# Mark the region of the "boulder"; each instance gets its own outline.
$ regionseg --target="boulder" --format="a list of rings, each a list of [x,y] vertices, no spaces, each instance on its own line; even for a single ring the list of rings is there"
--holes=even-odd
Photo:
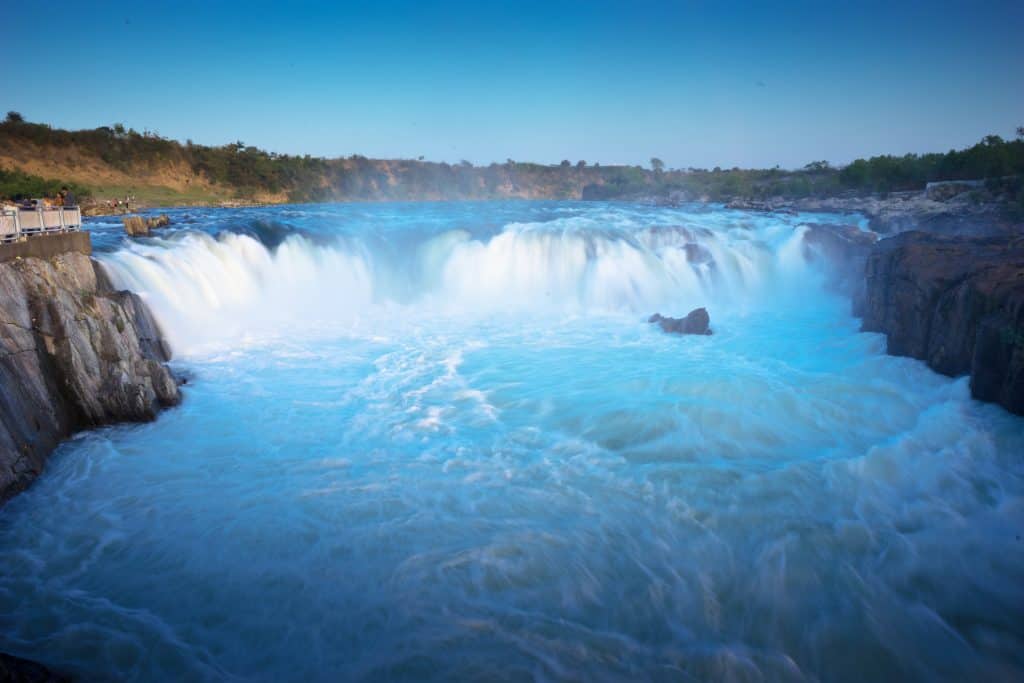
[[[866,294],[857,312],[862,318],[864,330],[886,333],[888,353],[921,359],[938,372],[952,376],[970,374],[972,394],[978,399],[996,402],[1015,413],[1024,415],[1024,237],[939,237],[914,230],[879,242],[866,260]]]
[[[692,311],[683,318],[676,318],[666,317],[656,313],[648,319],[648,323],[657,323],[663,331],[676,334],[705,335],[711,335],[713,331],[709,328],[710,318],[706,308],[699,308]]]
[[[140,216],[127,216],[122,219],[126,233],[131,236],[149,235],[149,229],[146,220]]]
[[[131,236],[145,236],[149,234],[151,230],[164,227],[170,225],[170,219],[165,213],[158,216],[147,218],[140,216],[127,216],[122,219],[127,234]]]

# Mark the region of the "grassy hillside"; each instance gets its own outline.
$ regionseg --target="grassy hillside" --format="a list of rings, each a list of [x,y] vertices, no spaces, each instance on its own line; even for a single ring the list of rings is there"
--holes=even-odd
[[[47,193],[64,182],[76,187],[80,197],[90,195],[98,201],[132,194],[145,206],[208,204],[231,201],[276,202],[527,198],[534,199],[611,199],[647,196],[724,201],[735,198],[799,197],[921,189],[929,181],[990,178],[1024,205],[1024,191],[1018,178],[1024,171],[1024,129],[1013,142],[991,135],[969,149],[939,154],[873,157],[836,168],[821,160],[798,170],[768,169],[702,169],[666,170],[660,161],[652,158],[650,167],[589,165],[584,162],[543,165],[511,161],[481,167],[414,160],[375,160],[356,155],[336,159],[274,154],[240,142],[215,147],[185,143],[115,125],[73,132],[27,121],[12,111],[0,125],[0,184],[0,197]]]

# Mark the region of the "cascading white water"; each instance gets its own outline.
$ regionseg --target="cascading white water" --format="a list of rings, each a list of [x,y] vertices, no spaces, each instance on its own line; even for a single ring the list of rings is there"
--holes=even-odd
[[[86,680],[559,680],[994,680],[1024,676],[1024,542],[1024,420],[970,399],[967,381],[939,376],[917,361],[887,356],[882,336],[860,333],[848,299],[822,286],[816,267],[805,264],[802,224],[849,217],[756,215],[720,209],[511,202],[486,204],[346,205],[171,213],[179,232],[130,243],[115,232],[94,234],[100,258],[117,285],[137,290],[151,305],[176,351],[175,365],[190,373],[183,404],[153,422],[85,433],[61,447],[35,485],[0,509],[0,650],[43,661]],[[652,312],[679,315],[698,305],[710,309],[714,336],[670,336],[644,320]]]
[[[476,239],[459,230],[424,235],[413,245],[411,257],[397,262],[352,238],[321,245],[296,234],[271,249],[246,234],[223,233],[216,237],[195,231],[132,245],[101,258],[116,285],[142,293],[155,312],[174,348],[182,352],[203,344],[234,340],[244,335],[300,332],[308,329],[349,324],[377,307],[415,307],[455,314],[507,312],[560,313],[649,313],[664,307],[679,313],[711,302],[730,307],[761,296],[767,282],[777,291],[796,277],[809,277],[801,251],[803,229],[776,225],[730,234],[672,226],[661,229],[630,230],[614,226],[595,231],[557,222],[545,224],[512,224],[495,234]]]

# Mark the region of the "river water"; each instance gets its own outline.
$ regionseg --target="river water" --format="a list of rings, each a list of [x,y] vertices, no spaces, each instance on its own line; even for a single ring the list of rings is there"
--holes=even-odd
[[[130,243],[110,219],[92,221],[97,255],[117,285],[139,292],[152,307],[175,353],[174,367],[189,376],[184,403],[150,424],[111,427],[78,435],[60,448],[34,486],[0,509],[0,648],[94,680],[770,680],[1005,679],[1024,676],[1024,420],[970,399],[966,380],[939,376],[917,361],[886,356],[884,337],[860,332],[849,303],[804,256],[803,227],[808,222],[850,222],[846,217],[754,214],[709,207],[662,208],[602,203],[506,202],[348,205],[173,211],[174,228]],[[712,337],[674,337],[645,322],[649,314],[681,315],[700,305],[711,311]]]

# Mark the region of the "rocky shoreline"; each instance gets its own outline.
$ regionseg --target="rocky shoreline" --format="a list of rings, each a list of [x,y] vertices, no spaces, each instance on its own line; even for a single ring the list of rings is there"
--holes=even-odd
[[[969,375],[972,394],[976,399],[997,403],[1013,413],[1024,415],[1024,225],[995,203],[974,203],[957,194],[952,200],[938,201],[918,192],[903,197],[807,200],[782,206],[772,204],[753,206],[738,202],[732,206],[749,210],[857,213],[868,217],[873,232],[866,232],[853,225],[808,224],[804,237],[805,257],[826,259],[831,280],[852,296],[854,314],[862,319],[862,329],[887,335],[887,353],[921,359],[937,372],[951,376]]]
[[[863,329],[887,334],[887,353],[921,359],[935,371],[951,376],[969,375],[972,395],[980,400],[998,403],[1010,411],[1024,416],[1024,235],[977,237],[947,237],[914,230],[878,242],[866,258],[864,298],[856,302],[855,312],[863,319]]]
[[[160,409],[177,404],[181,398],[176,381],[165,364],[171,354],[143,300],[131,292],[114,290],[99,264],[86,254],[70,251],[47,258],[16,258],[0,263],[0,504],[27,487],[41,472],[48,456],[61,440],[80,430],[114,422],[153,420]]]
[[[912,230],[919,230],[935,235],[980,237],[1017,234],[1020,230],[1020,220],[1012,217],[1005,203],[988,199],[979,199],[971,192],[964,192],[944,198],[922,191],[892,193],[883,197],[878,195],[817,198],[760,200],[738,199],[728,203],[726,207],[752,211],[856,214],[867,218],[869,229],[883,236]]]

